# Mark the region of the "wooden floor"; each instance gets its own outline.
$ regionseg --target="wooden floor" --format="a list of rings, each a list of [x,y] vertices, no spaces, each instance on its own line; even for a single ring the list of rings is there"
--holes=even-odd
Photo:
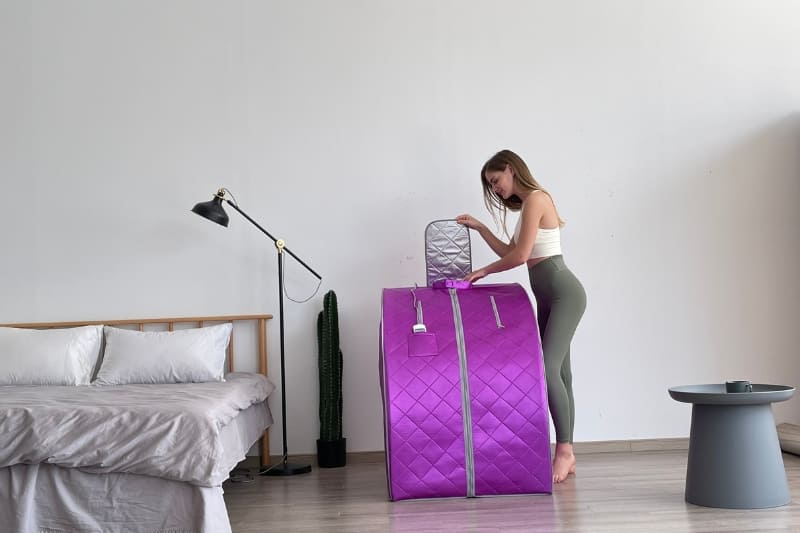
[[[252,483],[224,483],[225,497],[234,533],[257,532],[458,532],[522,531],[529,532],[747,532],[800,531],[800,457],[783,454],[793,500],[788,506],[762,510],[727,510],[694,506],[683,501],[687,451],[595,453],[579,455],[577,474],[555,488],[552,495],[515,496],[484,498],[388,502],[384,463],[357,463],[335,469],[314,469],[312,473],[288,478],[257,476]]]

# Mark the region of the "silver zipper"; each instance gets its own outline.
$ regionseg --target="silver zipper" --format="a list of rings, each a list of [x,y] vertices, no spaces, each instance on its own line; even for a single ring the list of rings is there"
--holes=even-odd
[[[464,437],[467,492],[466,497],[475,497],[475,476],[474,453],[470,399],[466,353],[463,326],[457,294],[455,288],[449,289],[452,304],[457,346],[458,350],[461,383],[462,405],[462,416]]]

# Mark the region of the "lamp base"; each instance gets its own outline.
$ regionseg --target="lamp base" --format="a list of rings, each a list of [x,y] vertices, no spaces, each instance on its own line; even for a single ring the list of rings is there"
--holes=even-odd
[[[289,476],[308,473],[311,473],[311,465],[295,464],[294,463],[282,462],[259,473],[260,475],[273,476]]]

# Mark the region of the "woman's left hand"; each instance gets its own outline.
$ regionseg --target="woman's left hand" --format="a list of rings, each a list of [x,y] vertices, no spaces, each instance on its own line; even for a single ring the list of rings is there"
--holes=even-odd
[[[488,273],[485,268],[483,268],[472,272],[465,276],[463,279],[470,282],[474,282],[486,276]]]

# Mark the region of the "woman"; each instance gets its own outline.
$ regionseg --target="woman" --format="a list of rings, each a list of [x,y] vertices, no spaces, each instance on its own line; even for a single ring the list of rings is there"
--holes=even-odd
[[[526,263],[533,292],[537,302],[538,323],[541,336],[550,411],[556,431],[556,449],[553,461],[553,482],[560,483],[575,471],[576,460],[573,451],[574,407],[570,361],[570,344],[586,305],[586,296],[582,284],[566,266],[561,254],[560,230],[564,223],[559,216],[551,196],[536,182],[524,161],[517,154],[503,149],[487,161],[481,171],[485,203],[495,219],[500,215],[504,231],[507,211],[521,211],[514,235],[508,244],[499,239],[481,222],[466,213],[455,218],[457,222],[478,232],[500,259],[467,275],[465,279],[473,282],[493,273],[504,271]]]

